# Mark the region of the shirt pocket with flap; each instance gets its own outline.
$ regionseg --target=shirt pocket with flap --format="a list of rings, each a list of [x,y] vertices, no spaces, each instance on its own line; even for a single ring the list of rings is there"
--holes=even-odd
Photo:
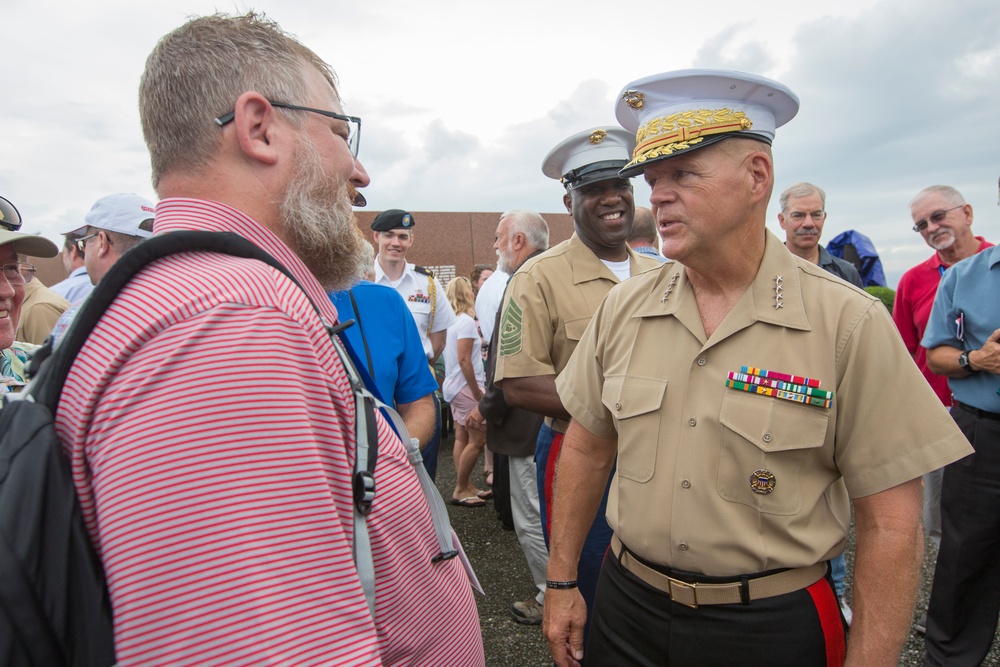
[[[564,320],[564,325],[567,338],[575,342],[579,342],[582,338],[592,318],[593,317],[589,316]]]
[[[803,507],[803,485],[814,483],[815,473],[825,466],[821,449],[826,439],[830,414],[827,410],[788,401],[737,391],[727,391],[723,399],[720,416],[722,441],[717,482],[718,491],[722,498],[750,506],[763,513],[779,515],[795,515]]]
[[[661,427],[662,407],[668,382],[666,379],[636,376],[613,375],[605,377],[601,401],[613,416],[618,434],[617,475],[638,482],[648,482],[653,476]]]

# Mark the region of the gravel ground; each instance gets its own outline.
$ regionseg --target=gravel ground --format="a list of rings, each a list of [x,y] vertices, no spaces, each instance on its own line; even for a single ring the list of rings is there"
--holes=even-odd
[[[552,664],[540,626],[524,626],[512,621],[509,608],[512,601],[529,599],[534,594],[528,569],[513,531],[503,530],[490,503],[485,508],[465,508],[448,505],[451,521],[463,544],[486,594],[476,596],[484,640],[487,667],[544,667]],[[454,469],[451,458],[451,437],[442,442],[437,479],[437,485],[446,501],[451,497],[454,480]],[[923,575],[917,601],[915,619],[925,611],[929,595],[936,551],[932,544],[927,543]],[[924,648],[922,635],[912,631],[899,660],[899,667],[921,667]],[[983,664],[1000,667],[1000,636]],[[852,536],[847,545],[848,585],[853,571],[854,541]],[[487,488],[478,469],[473,481],[482,488]]]

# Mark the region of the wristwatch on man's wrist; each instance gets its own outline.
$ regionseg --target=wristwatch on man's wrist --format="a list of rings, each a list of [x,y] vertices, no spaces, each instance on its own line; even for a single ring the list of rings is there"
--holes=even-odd
[[[977,371],[972,368],[969,359],[969,351],[963,351],[958,358],[958,363],[960,367],[964,370],[969,373],[976,373]]]

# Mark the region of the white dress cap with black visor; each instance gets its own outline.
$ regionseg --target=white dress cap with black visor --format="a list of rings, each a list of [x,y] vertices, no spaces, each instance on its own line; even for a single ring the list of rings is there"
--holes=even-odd
[[[563,183],[567,189],[576,189],[586,184],[604,180],[622,178],[618,172],[629,162],[634,144],[634,134],[615,127],[598,127],[578,133],[561,142],[548,153],[543,161],[542,170],[545,175]]]

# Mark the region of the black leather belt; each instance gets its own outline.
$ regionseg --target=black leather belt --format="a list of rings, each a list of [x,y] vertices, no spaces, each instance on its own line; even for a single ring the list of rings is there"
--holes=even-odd
[[[649,585],[669,595],[672,601],[694,608],[704,605],[733,604],[783,595],[810,586],[826,574],[828,564],[824,561],[808,567],[791,569],[747,580],[728,583],[690,583],[671,577],[639,561],[614,534],[611,543],[611,550],[624,568]]]
[[[1000,414],[984,410],[979,409],[969,405],[956,401],[956,406],[980,418],[996,421],[1000,421]]]

